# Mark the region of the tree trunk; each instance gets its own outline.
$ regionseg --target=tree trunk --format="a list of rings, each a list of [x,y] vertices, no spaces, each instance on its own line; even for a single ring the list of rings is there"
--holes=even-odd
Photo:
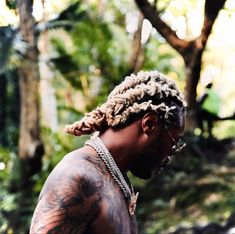
[[[38,57],[38,53],[36,45],[36,40],[34,28],[34,19],[32,15],[32,8],[33,0],[17,0],[17,5],[20,22],[19,30],[23,40],[27,43],[28,48],[24,56],[18,69],[20,92],[20,119],[19,142],[18,151],[19,157],[14,166],[18,169],[14,171],[17,181],[12,180],[9,190],[13,190],[19,194],[18,198],[16,202],[17,208],[11,215],[10,225],[14,233],[22,233],[26,229],[24,217],[29,217],[31,213],[29,208],[32,204],[33,187],[34,183],[31,179],[32,175],[40,171],[41,169],[41,159],[44,152],[43,142],[40,140],[39,119],[39,80]]]
[[[17,0],[18,7],[20,20],[20,32],[23,39],[28,45],[28,49],[23,60],[19,69],[20,88],[21,102],[20,128],[19,147],[19,156],[21,159],[25,159],[37,157],[41,157],[43,155],[37,155],[39,150],[42,152],[43,145],[40,139],[39,132],[39,96],[38,98],[39,80],[38,57],[38,53],[36,45],[36,41],[34,29],[34,19],[32,15],[32,8],[33,0]]]
[[[133,40],[132,43],[132,47],[130,60],[129,65],[130,63],[130,68],[128,72],[128,76],[131,73],[136,72],[139,70],[143,63],[144,59],[143,60],[144,54],[144,49],[142,46],[141,41],[141,37],[143,22],[144,18],[142,14],[141,14],[138,21],[138,26],[137,30],[134,34]]]
[[[195,122],[196,116],[196,111],[195,106],[196,108],[197,88],[198,82],[199,82],[202,63],[202,58],[203,48],[194,43],[194,45],[190,46],[185,52],[183,56],[183,58],[185,63],[186,71],[186,79],[185,96],[188,106],[186,122],[186,128],[189,129],[194,129],[196,126],[196,120]]]

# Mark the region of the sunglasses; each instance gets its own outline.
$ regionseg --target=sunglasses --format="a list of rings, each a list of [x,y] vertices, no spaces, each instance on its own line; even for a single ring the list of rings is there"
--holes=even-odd
[[[183,142],[182,139],[179,139],[179,141],[176,141],[167,129],[165,129],[167,135],[171,140],[173,143],[173,145],[171,151],[171,155],[169,156],[173,156],[181,151],[182,151],[182,150],[186,145],[187,144]]]

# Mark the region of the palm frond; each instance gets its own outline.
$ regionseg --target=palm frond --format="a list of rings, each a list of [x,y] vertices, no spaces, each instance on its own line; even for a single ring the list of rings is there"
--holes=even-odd
[[[58,15],[58,17],[54,20],[64,20],[79,21],[86,15],[86,11],[85,10],[82,6],[81,0],[76,2],[70,5]]]
[[[61,28],[68,30],[69,30],[74,26],[74,22],[73,22],[69,20],[61,20],[59,21],[53,20],[50,21],[37,23],[35,27],[37,34],[39,34],[45,31],[50,30]]]
[[[19,32],[18,28],[14,28],[10,26],[9,26],[0,27],[0,74],[4,73],[6,70],[11,69],[16,67],[20,60],[25,54],[28,48],[28,46],[27,42],[23,41],[23,40]]]
[[[58,54],[58,56],[53,58],[50,60],[54,65],[55,67],[73,87],[79,89],[82,87],[81,84],[80,77],[81,73],[79,69],[79,65],[78,63],[74,61],[74,59],[72,55],[68,53],[63,42],[57,39],[53,39],[52,42]]]
[[[6,4],[6,6],[10,9],[15,10],[16,8],[16,0],[5,0]]]
[[[44,31],[53,29],[62,28],[69,31],[70,30],[74,27],[75,24],[79,22],[87,16],[87,13],[85,9],[84,10],[81,4],[81,1],[77,1],[77,2],[70,5],[64,10],[55,18],[52,20],[45,22],[41,22],[36,24],[35,28],[37,33],[39,34]]]

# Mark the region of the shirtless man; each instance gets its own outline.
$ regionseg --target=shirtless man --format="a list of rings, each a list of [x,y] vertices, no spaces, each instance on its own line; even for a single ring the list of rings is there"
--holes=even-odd
[[[92,138],[85,143],[84,147],[74,151],[65,156],[50,174],[43,187],[33,217],[30,230],[30,234],[51,233],[62,233],[121,234],[138,233],[134,212],[138,194],[134,192],[133,188],[126,175],[128,171],[143,179],[147,179],[160,172],[169,161],[172,155],[182,149],[184,145],[180,141],[183,133],[185,120],[185,101],[173,82],[162,74],[156,71],[151,72],[140,72],[136,75],[129,76],[118,86],[112,91],[105,103],[88,114],[82,119],[66,127],[65,131],[76,136],[87,134],[96,133]]]

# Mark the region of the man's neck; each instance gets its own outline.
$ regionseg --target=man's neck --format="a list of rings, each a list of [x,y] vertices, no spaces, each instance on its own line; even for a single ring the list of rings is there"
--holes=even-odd
[[[123,174],[126,174],[130,168],[133,162],[134,158],[138,152],[138,147],[135,142],[133,138],[134,137],[132,133],[137,132],[132,128],[136,126],[132,125],[129,126],[119,130],[114,130],[110,128],[100,135],[100,137],[107,147],[116,163],[120,170]]]

